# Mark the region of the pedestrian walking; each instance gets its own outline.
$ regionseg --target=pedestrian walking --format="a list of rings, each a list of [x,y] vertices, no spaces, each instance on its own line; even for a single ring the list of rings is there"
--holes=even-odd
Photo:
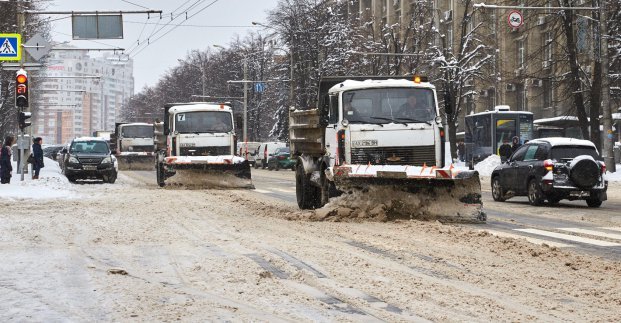
[[[464,160],[465,162],[465,145],[463,141],[459,141],[457,145],[457,148],[458,160],[463,162]]]
[[[498,153],[501,158],[501,162],[502,160],[503,162],[508,159],[511,155],[512,154],[512,150],[511,146],[508,141],[509,140],[505,138],[504,140],[503,138],[503,144],[499,147],[499,151]]]
[[[512,139],[512,143],[511,148],[512,153],[516,151],[521,145],[520,140],[518,136],[514,136]]]
[[[42,139],[41,137],[37,137],[33,139],[32,151],[33,153],[33,161],[32,166],[33,170],[32,179],[39,179],[39,177],[40,169],[44,167],[43,152],[41,145],[42,143]]]
[[[11,148],[15,140],[13,136],[7,136],[1,149],[0,150],[0,184],[9,184],[12,174],[12,168],[11,157],[12,153]]]

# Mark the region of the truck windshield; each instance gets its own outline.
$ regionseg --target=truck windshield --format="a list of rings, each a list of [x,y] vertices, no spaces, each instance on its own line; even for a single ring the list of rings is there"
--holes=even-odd
[[[227,112],[211,111],[199,111],[195,112],[178,113],[175,117],[175,131],[182,133],[202,133],[225,132],[229,132],[233,129],[231,113]]]
[[[152,126],[144,125],[137,125],[131,126],[127,125],[129,126],[123,126],[122,129],[122,137],[125,138],[153,138],[154,132],[153,128]]]
[[[379,88],[377,89],[366,89],[346,91],[343,95],[343,119],[347,119],[351,123],[369,123],[376,124],[399,123],[418,123],[427,122],[436,118],[435,99],[432,89],[408,88]]]
[[[103,154],[107,154],[109,151],[108,146],[105,142],[92,140],[94,141],[81,141],[73,142],[70,148],[71,153],[86,153]]]

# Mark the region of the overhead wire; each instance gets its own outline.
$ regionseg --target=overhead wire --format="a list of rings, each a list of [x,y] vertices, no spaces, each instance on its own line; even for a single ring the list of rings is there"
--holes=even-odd
[[[178,27],[179,26],[172,26],[174,27],[170,29],[162,35],[158,37],[154,40],[136,52],[132,55],[132,58],[139,54],[141,52],[151,44],[154,43],[165,36],[172,31]],[[220,0],[213,0],[213,1],[204,7],[203,7],[193,14],[189,16],[187,16],[185,22],[202,12],[210,7],[219,1]],[[127,54],[130,55],[130,53]]]
[[[144,40],[142,41],[139,39],[131,45],[129,47],[127,50],[128,55],[140,47],[145,47],[149,45],[151,38],[155,36],[165,28],[171,25],[172,22],[182,15],[183,11],[184,12],[190,11],[198,5],[207,0],[197,0],[188,7],[181,10],[181,13],[175,15],[176,12],[186,4],[193,0],[187,0],[170,13],[170,21],[167,22],[158,29],[160,23],[164,16],[168,16],[168,14],[164,14],[160,15],[160,19],[158,21],[154,26],[150,34],[146,38],[146,46]]]

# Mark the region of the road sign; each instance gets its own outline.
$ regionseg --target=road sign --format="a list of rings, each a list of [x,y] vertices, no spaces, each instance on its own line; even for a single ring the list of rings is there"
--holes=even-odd
[[[47,54],[48,54],[51,49],[51,44],[46,40],[39,34],[37,33],[24,44],[24,49],[33,59],[37,61]]]
[[[509,13],[508,18],[508,22],[510,27],[516,29],[522,26],[523,22],[523,17],[520,11],[514,10]]]
[[[17,61],[21,60],[21,34],[0,34],[0,61]]]
[[[255,92],[261,93],[264,92],[266,84],[262,82],[258,82],[256,83],[255,84]]]

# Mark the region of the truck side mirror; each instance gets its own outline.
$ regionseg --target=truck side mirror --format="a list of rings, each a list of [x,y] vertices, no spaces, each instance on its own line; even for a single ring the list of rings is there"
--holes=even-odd
[[[451,98],[447,90],[444,95],[444,109],[446,114],[448,115],[453,114],[453,110],[451,104]]]

